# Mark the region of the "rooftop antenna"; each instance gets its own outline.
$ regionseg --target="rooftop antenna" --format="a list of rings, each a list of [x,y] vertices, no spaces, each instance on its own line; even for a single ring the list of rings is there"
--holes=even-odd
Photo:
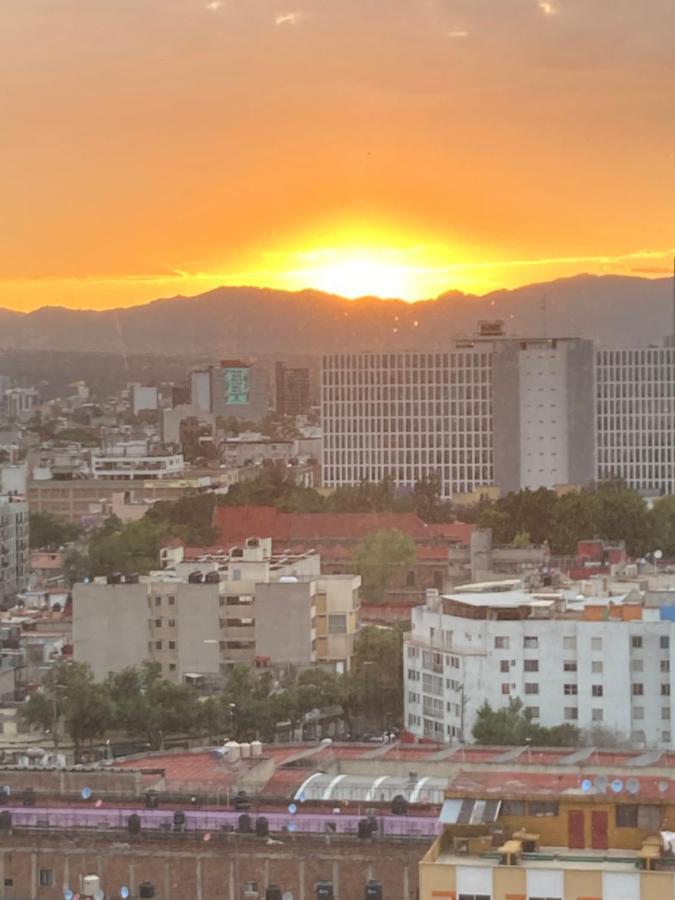
[[[542,295],[541,304],[542,319],[543,329],[543,333],[542,338],[548,338],[547,317],[547,296],[545,293]],[[674,323],[675,321],[675,287],[674,289]],[[674,274],[675,272],[675,259],[674,261]]]

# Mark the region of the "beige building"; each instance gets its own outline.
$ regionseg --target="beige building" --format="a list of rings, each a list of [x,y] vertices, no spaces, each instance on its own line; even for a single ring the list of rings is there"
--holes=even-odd
[[[270,539],[249,539],[243,547],[233,548],[228,554],[210,555],[189,564],[176,559],[174,565],[146,576],[113,577],[75,585],[73,596],[73,635],[75,659],[89,664],[97,678],[149,659],[160,663],[163,676],[181,682],[201,675],[217,680],[237,664],[299,668],[316,663],[329,663],[339,671],[348,670],[359,620],[359,576],[320,576],[320,556],[312,552],[299,555],[272,556]]]
[[[419,900],[665,900],[675,895],[675,859],[668,840],[673,821],[673,782],[665,768],[660,779],[639,775],[625,781],[610,770],[607,776],[555,775],[540,764],[537,773],[507,772],[497,780],[466,772],[447,792],[441,815],[443,831],[419,865]],[[655,761],[644,756],[637,764],[644,766]]]

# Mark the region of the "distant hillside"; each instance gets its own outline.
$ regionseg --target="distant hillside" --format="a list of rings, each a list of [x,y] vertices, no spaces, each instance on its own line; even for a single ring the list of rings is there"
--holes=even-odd
[[[174,354],[210,358],[233,354],[312,353],[335,350],[443,348],[451,337],[473,332],[479,319],[505,318],[509,334],[528,336],[547,334],[588,336],[610,346],[643,345],[659,341],[672,331],[672,288],[670,279],[652,280],[636,277],[584,275],[497,292],[480,297],[451,292],[431,301],[409,304],[400,301],[369,298],[353,301],[312,291],[294,293],[256,288],[223,287],[192,298],[176,297],[125,309],[98,312],[46,307],[26,315],[0,309],[0,347],[9,349],[100,352],[126,354]]]

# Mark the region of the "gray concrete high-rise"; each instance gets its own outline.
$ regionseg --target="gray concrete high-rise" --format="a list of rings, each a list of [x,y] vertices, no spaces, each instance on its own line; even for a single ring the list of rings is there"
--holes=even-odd
[[[496,484],[503,491],[588,482],[594,478],[594,344],[584,339],[516,339],[500,337],[454,340],[446,352],[419,352],[332,354],[324,357],[322,374],[323,484],[332,487],[389,477],[403,490],[434,473],[440,475],[442,496],[448,498]]]

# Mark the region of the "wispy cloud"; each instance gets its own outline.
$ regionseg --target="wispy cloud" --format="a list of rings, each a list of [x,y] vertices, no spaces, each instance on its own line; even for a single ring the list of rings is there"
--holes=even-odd
[[[549,0],[537,0],[537,5],[540,11],[546,16],[552,16],[556,14],[557,10],[556,6]]]
[[[216,12],[223,8],[225,4],[224,0],[211,0],[205,4],[205,9],[209,11]]]
[[[452,39],[461,39],[469,37],[469,31],[462,29],[453,29],[447,32],[447,36]]]
[[[294,26],[300,23],[303,18],[303,13],[300,11],[288,11],[290,12],[281,13],[277,15],[274,21],[276,26]]]

